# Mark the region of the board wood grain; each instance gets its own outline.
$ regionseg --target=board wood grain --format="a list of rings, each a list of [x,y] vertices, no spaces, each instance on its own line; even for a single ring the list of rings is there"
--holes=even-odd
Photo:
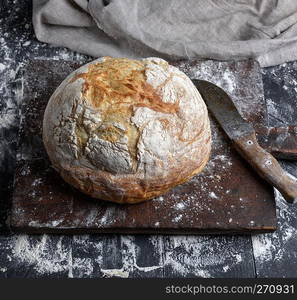
[[[22,107],[22,118],[20,130],[19,148],[17,158],[11,218],[11,228],[16,231],[35,233],[53,232],[58,233],[171,233],[175,234],[238,233],[265,232],[275,230],[276,222],[273,189],[259,177],[231,146],[229,140],[211,117],[211,125],[213,141],[211,158],[203,172],[184,184],[178,186],[162,196],[147,202],[134,205],[120,205],[90,198],[65,183],[51,166],[43,146],[41,128],[44,110],[50,96],[65,76],[78,67],[78,63],[63,61],[36,60],[28,63],[24,69],[24,96]],[[199,78],[209,80],[227,90],[244,117],[255,125],[266,124],[265,106],[258,64],[250,60],[235,63],[207,61],[188,61],[172,62],[192,78]]]

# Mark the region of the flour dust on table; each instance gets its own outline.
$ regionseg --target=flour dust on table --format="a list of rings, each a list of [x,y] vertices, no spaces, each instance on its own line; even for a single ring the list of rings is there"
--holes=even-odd
[[[61,236],[49,235],[43,236],[31,235],[0,235],[0,277],[35,277],[50,276],[55,278],[62,277],[103,277],[103,271],[110,276],[117,274],[124,276],[160,277],[197,276],[226,277],[296,277],[297,271],[296,244],[297,216],[296,208],[276,199],[279,211],[278,229],[276,233],[254,236],[252,245],[250,236],[165,236],[119,236],[89,235]],[[29,59],[62,59],[84,63],[94,59],[65,49],[49,46],[36,40],[31,22],[32,10],[32,1],[6,0],[1,3],[3,9],[0,13],[0,56],[2,64],[0,68],[0,114],[4,121],[0,123],[0,148],[1,216],[3,205],[8,206],[11,193],[13,169],[15,158],[18,123],[15,119],[18,100],[13,95],[12,80],[18,68]],[[265,98],[269,100],[269,125],[292,123],[297,119],[295,107],[297,107],[294,81],[297,77],[297,68],[295,62],[271,68],[262,69],[264,86]],[[230,93],[235,88],[230,75],[222,75],[222,82],[214,82]],[[133,240],[136,256],[130,254],[131,243],[122,239]],[[246,112],[251,107],[248,103],[254,100],[249,96],[246,107]],[[133,266],[135,261],[138,267],[145,268],[147,272],[143,272]],[[295,165],[288,170],[294,173]],[[206,75],[210,67],[204,69]],[[188,75],[193,78],[199,78],[194,75]],[[263,80],[259,74],[258,81]],[[253,258],[253,247],[256,254]],[[284,236],[282,230],[286,232]]]
[[[29,271],[29,276],[40,277],[54,275],[60,277],[95,277],[99,275],[105,277],[173,277],[178,276],[187,277],[191,276],[206,277],[213,277],[218,271],[223,277],[231,272],[237,272],[244,267],[244,261],[248,258],[244,250],[236,251],[234,247],[240,240],[243,245],[249,241],[242,237],[229,237],[225,248],[220,250],[218,255],[217,243],[222,241],[226,238],[213,239],[215,238],[189,236],[185,238],[181,236],[173,236],[165,238],[160,236],[140,237],[129,236],[113,237],[113,241],[109,240],[110,246],[120,247],[120,258],[114,258],[113,265],[107,264],[105,238],[101,236],[93,236],[92,240],[88,235],[82,235],[71,238],[66,236],[54,236],[44,235],[32,237],[23,234],[7,239],[5,243],[1,244],[0,250],[6,249],[5,265],[1,261],[0,268],[0,276],[7,273],[21,276]],[[154,264],[143,265],[142,257],[148,255],[147,250],[163,251],[164,255],[162,259],[159,255],[149,258]],[[246,276],[253,276],[246,270]],[[146,244],[145,248],[141,247],[141,243]],[[89,256],[92,251],[93,259]]]

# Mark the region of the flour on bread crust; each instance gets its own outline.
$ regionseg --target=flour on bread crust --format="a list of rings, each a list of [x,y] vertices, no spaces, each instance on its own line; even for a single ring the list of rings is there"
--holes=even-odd
[[[140,61],[105,57],[94,61],[80,68],[68,76],[52,95],[45,112],[43,126],[43,140],[52,164],[66,181],[90,196],[120,203],[136,203],[155,197],[164,193],[170,188],[185,181],[202,170],[209,158],[211,145],[211,135],[208,114],[204,101],[190,79],[181,71],[159,58],[147,58]]]

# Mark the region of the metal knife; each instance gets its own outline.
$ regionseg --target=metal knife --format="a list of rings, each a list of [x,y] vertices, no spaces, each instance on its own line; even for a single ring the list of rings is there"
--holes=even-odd
[[[230,97],[225,91],[214,84],[207,81],[194,79],[193,82],[199,91],[207,105],[208,108],[233,143],[235,147],[240,154],[254,169],[262,178],[279,190],[288,203],[292,203],[297,200],[297,181],[294,177],[283,170],[275,158],[270,153],[266,151],[258,144],[253,126],[242,118]]]

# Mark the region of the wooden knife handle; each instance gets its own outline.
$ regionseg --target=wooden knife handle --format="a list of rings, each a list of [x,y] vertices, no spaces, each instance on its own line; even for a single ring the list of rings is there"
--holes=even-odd
[[[259,143],[264,149],[270,153],[275,157],[282,159],[293,160],[297,160],[297,126],[291,125],[290,126],[278,127],[270,127],[260,126],[256,128],[257,139]]]
[[[283,170],[275,158],[269,153],[262,148],[258,143],[256,138],[255,133],[251,133],[250,135],[238,138],[233,140],[235,146],[239,152],[249,163],[255,170],[260,176],[276,188],[277,188],[286,200],[287,202],[292,203],[297,199],[297,181],[293,177]]]

